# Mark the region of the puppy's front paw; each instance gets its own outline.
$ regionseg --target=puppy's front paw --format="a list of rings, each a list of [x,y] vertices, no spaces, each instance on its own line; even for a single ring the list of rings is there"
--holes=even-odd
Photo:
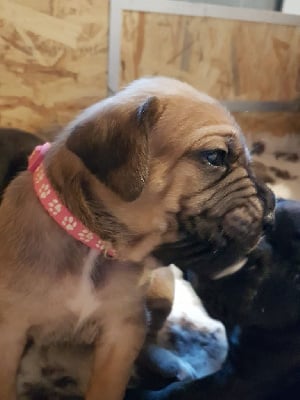
[[[189,364],[185,362],[178,357],[177,356],[179,366],[177,375],[177,379],[180,381],[188,381],[192,380],[197,379],[198,375],[194,368]]]
[[[147,375],[158,375],[163,378],[176,381],[191,380],[196,378],[197,376],[196,372],[193,367],[179,357],[175,354],[167,349],[161,347],[157,345],[152,344],[145,348],[140,358],[139,365],[142,376],[145,371]]]

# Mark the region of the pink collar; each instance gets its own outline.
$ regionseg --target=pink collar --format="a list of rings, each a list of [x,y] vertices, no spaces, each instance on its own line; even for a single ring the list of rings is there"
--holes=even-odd
[[[56,193],[46,175],[43,164],[44,156],[51,146],[49,142],[44,144],[45,145],[37,146],[29,158],[28,169],[33,175],[33,181],[34,189],[41,203],[50,216],[70,235],[75,239],[81,242],[90,248],[98,250],[101,253],[110,258],[114,258],[116,255],[114,249],[107,249],[105,243],[96,234],[92,232],[62,204],[57,193]]]

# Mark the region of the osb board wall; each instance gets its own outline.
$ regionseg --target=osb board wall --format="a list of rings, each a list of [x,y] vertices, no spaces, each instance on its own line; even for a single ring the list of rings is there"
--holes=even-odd
[[[300,134],[300,113],[286,112],[240,112],[238,113],[234,113],[235,118],[241,127],[244,133],[248,134],[259,133],[271,133],[277,136],[281,136],[290,133],[296,133]]]
[[[62,124],[66,122],[84,107],[107,95],[107,50],[108,10],[109,0],[78,0],[74,1],[56,0],[0,0],[0,126],[13,126],[34,131],[53,124]]]
[[[219,19],[203,17],[195,17],[126,11],[123,14],[123,29],[122,34],[120,80],[124,84],[142,75],[161,74],[172,76],[186,81],[211,95],[223,100],[283,101],[295,99],[300,95],[300,27]]]
[[[86,106],[107,95],[107,74],[108,22],[109,0],[78,0],[74,1],[56,0],[0,0],[0,126],[14,126],[34,131],[65,123]],[[220,99],[277,100],[288,100],[298,97],[300,83],[299,74],[299,28],[265,24],[245,23],[207,18],[123,12],[123,27],[121,47],[122,62],[120,67],[122,84],[145,74],[164,74],[180,78]],[[300,123],[295,122],[295,114],[239,113],[237,119],[245,130],[273,130],[278,134],[298,128]],[[272,57],[265,57],[269,51]]]

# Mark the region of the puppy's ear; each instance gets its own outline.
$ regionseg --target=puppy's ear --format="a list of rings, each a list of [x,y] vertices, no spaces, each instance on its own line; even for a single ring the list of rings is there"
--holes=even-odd
[[[95,112],[85,120],[74,124],[66,143],[67,147],[78,156],[89,170],[102,182],[125,201],[132,201],[139,197],[143,189],[148,176],[149,168],[149,157],[148,134],[158,118],[159,114],[159,100],[155,97],[150,97],[138,107],[130,110],[125,106],[113,106],[104,111],[102,109],[99,113]]]

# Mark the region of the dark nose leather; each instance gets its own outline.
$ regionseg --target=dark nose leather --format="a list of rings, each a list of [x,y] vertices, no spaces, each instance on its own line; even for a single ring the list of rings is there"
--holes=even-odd
[[[273,224],[274,218],[274,212],[276,201],[275,196],[272,190],[263,182],[257,179],[255,183],[258,195],[258,196],[263,204],[264,210],[264,223],[266,223],[266,225]]]
[[[264,216],[263,221],[263,230],[267,233],[271,232],[272,231],[274,227],[275,215],[274,211],[271,211],[270,213]]]

